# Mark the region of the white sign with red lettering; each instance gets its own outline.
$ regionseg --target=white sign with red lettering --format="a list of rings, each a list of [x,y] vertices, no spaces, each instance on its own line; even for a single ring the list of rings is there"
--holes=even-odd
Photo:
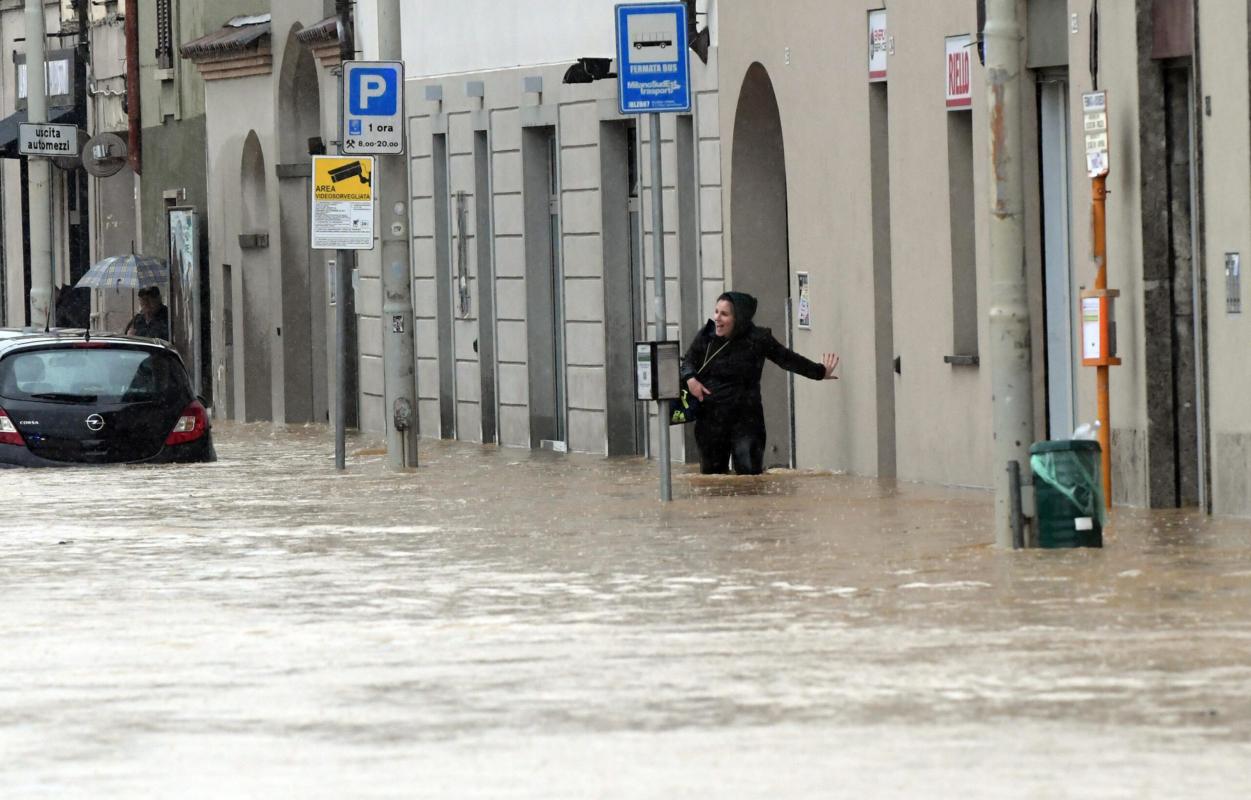
[[[887,10],[870,11],[868,15],[869,37],[869,82],[878,82],[887,80],[888,47],[887,30]]]
[[[945,77],[946,85],[946,105],[949,110],[958,110],[972,108],[971,74],[972,40],[969,35],[946,37]]]

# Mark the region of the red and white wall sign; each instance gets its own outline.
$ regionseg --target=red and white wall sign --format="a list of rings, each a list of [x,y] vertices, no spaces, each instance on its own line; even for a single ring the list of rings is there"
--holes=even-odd
[[[868,12],[869,42],[869,81],[874,82],[886,81],[887,77],[888,51],[887,12],[883,9]]]
[[[972,105],[971,78],[972,39],[969,35],[946,37],[945,77],[946,87],[946,105],[949,110],[969,109]]]

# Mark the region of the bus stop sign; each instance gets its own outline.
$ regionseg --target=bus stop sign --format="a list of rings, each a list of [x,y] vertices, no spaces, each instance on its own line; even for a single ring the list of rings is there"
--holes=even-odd
[[[691,105],[686,10],[684,2],[616,5],[617,60],[619,109],[623,114],[691,111]]]

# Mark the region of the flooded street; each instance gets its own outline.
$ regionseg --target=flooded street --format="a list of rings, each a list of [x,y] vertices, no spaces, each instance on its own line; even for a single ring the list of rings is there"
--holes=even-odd
[[[1251,522],[1118,509],[1101,550],[1004,552],[990,545],[991,494],[795,472],[743,479],[676,475],[673,504],[661,506],[653,464],[423,440],[419,472],[391,474],[372,442],[350,439],[348,472],[333,471],[333,441],[324,427],[284,432],[225,423],[215,429],[220,462],[208,466],[5,471],[0,496],[8,511],[0,525],[0,797],[288,797],[583,798],[690,797],[1231,798],[1251,792]]]

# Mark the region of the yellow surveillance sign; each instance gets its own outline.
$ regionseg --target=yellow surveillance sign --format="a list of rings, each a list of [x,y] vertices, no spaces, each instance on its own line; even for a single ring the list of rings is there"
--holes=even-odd
[[[374,206],[375,190],[373,178],[374,159],[370,157],[315,156],[313,166],[311,229],[313,249],[337,249],[368,250],[374,247]]]
[[[316,200],[335,201],[373,201],[372,175],[374,159],[358,157],[316,157],[314,173],[314,196]]]

